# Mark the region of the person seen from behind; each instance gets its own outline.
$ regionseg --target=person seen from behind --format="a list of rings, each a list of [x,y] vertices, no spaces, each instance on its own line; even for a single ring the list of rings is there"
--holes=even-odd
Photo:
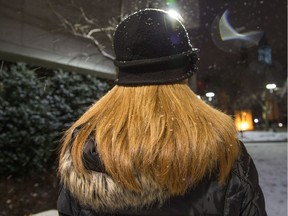
[[[118,75],[113,88],[82,115],[67,131],[63,139],[59,159],[59,174],[62,185],[57,204],[60,216],[75,215],[87,216],[118,215],[134,215],[197,216],[204,215],[239,216],[266,216],[263,193],[259,185],[257,170],[245,147],[237,138],[237,131],[231,117],[211,107],[197,97],[187,84],[187,79],[193,75],[197,68],[198,50],[192,47],[186,29],[180,21],[170,17],[166,11],[155,9],[145,9],[131,15],[120,23],[115,32],[113,43],[116,58],[114,63],[118,69]]]

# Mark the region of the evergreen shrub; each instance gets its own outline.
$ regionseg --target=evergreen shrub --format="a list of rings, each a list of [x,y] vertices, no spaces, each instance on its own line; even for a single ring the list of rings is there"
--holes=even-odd
[[[75,73],[64,72],[60,70],[52,71],[49,76],[39,76],[38,70],[33,70],[23,63],[18,63],[7,66],[2,66],[0,70],[0,170],[0,175],[21,175],[30,173],[33,171],[44,171],[52,167],[56,164],[58,146],[65,130],[90,106],[98,99],[109,90],[109,84],[94,77],[89,75],[82,75]]]

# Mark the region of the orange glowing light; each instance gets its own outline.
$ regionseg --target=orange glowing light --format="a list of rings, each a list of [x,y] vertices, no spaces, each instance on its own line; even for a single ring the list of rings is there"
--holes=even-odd
[[[253,124],[252,115],[250,110],[237,110],[239,111],[235,111],[235,123],[237,130],[242,131],[252,130],[254,129]]]

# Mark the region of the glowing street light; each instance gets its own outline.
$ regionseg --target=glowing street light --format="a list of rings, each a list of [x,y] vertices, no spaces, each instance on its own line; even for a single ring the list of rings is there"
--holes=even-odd
[[[212,101],[212,99],[215,95],[215,93],[213,92],[207,92],[206,95],[207,98],[208,96],[208,100],[211,101]]]
[[[273,112],[273,107],[275,103],[275,99],[276,99],[273,93],[273,90],[277,87],[275,83],[269,83],[266,85],[266,89],[269,90],[270,93],[269,94],[266,90],[265,93],[265,109],[263,110],[265,123],[265,130],[268,131],[269,129],[269,119],[268,115],[270,115],[270,112]]]
[[[270,92],[274,92],[272,91],[277,87],[276,84],[272,83],[266,85],[266,90],[267,88]]]

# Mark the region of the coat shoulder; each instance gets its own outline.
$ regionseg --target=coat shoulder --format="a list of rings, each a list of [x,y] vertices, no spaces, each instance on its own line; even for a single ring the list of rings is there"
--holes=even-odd
[[[224,215],[239,215],[242,211],[247,213],[242,215],[247,215],[266,216],[264,196],[259,184],[259,179],[257,170],[253,160],[247,151],[247,150],[243,143],[240,143],[241,148],[241,152],[238,159],[236,160],[231,173],[231,177],[227,186],[227,190],[226,195],[224,209]]]

